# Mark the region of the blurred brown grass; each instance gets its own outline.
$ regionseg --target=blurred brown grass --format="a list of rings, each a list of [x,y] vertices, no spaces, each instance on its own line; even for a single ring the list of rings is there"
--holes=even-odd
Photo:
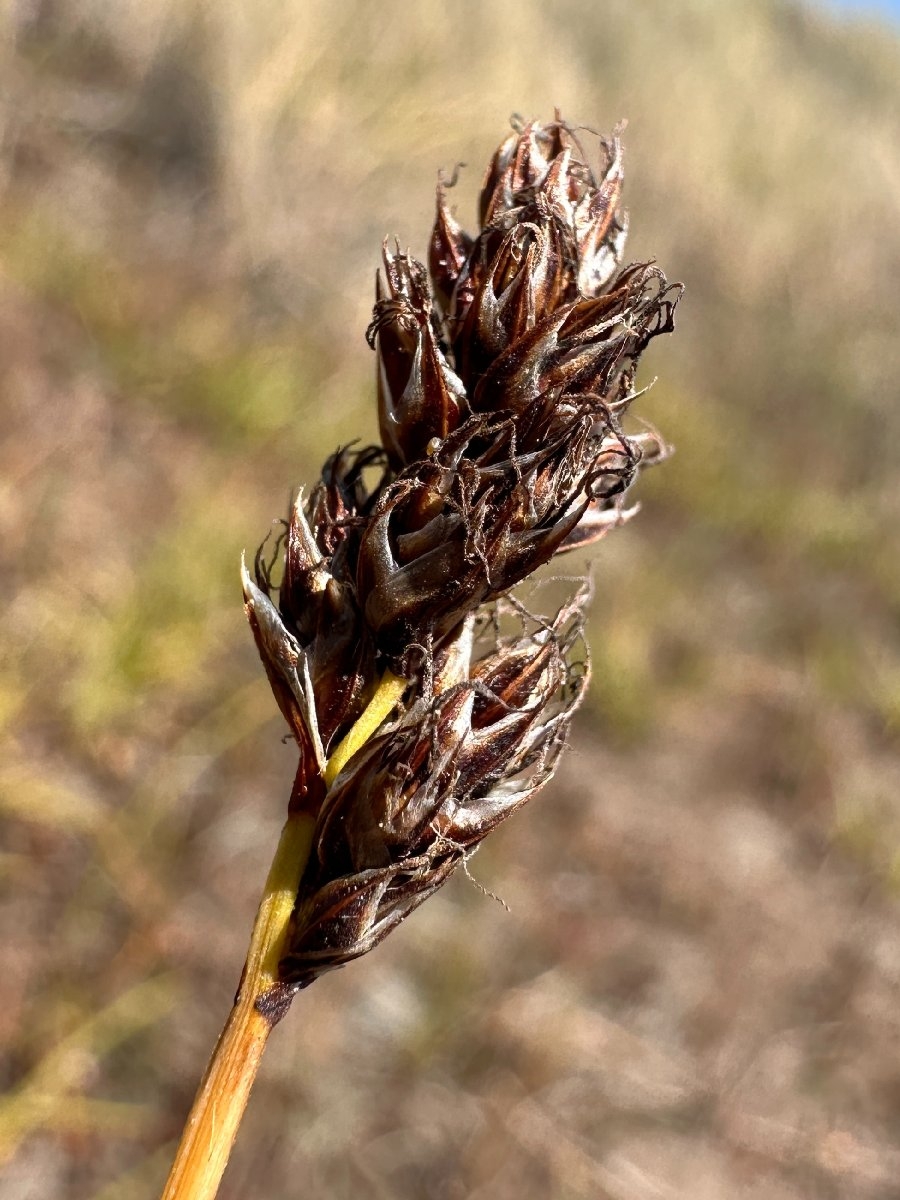
[[[564,776],[471,866],[512,907],[510,916],[460,878],[370,959],[315,985],[277,1034],[223,1196],[524,1197],[900,1197],[900,957],[896,897],[900,881],[900,536],[897,521],[900,39],[883,27],[834,22],[783,0],[523,4],[199,3],[7,2],[0,10],[0,552],[6,609],[0,676],[4,1085],[0,1124],[3,1197],[152,1198],[232,989],[293,768],[242,618],[236,563],[337,442],[374,435],[370,355],[363,342],[379,241],[388,231],[424,250],[436,169],[467,161],[457,193],[460,218],[470,221],[481,168],[512,112],[566,115],[607,130],[625,116],[632,256],[652,256],[689,287],[676,337],[651,351],[643,412],[677,445],[674,459],[642,485],[642,517],[599,548],[592,702]]]

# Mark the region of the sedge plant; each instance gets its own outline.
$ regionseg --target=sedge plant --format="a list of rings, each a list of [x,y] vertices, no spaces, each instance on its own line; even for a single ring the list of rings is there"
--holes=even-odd
[[[552,776],[589,678],[583,627],[586,586],[548,618],[531,616],[511,590],[559,553],[596,542],[633,515],[625,496],[639,469],[663,457],[664,445],[649,429],[625,432],[639,358],[652,337],[671,331],[680,289],[653,263],[622,264],[628,219],[621,209],[621,140],[576,131],[557,115],[551,122],[518,124],[493,155],[480,194],[478,233],[466,234],[450,211],[447,181],[441,179],[426,265],[386,242],[368,340],[376,355],[380,446],[338,449],[308,494],[299,493],[273,547],[262,547],[242,576],[246,611],[273,693],[300,752],[283,830],[262,896],[236,1000],[193,1103],[163,1200],[209,1200],[216,1192],[268,1038],[296,995],[321,975],[367,953],[445,882],[489,832],[528,801]]]

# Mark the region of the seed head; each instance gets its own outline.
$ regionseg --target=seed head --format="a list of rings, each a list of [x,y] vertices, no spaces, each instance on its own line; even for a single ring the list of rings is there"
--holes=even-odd
[[[559,119],[519,126],[492,157],[480,196],[480,230],[466,234],[448,207],[449,182],[441,180],[426,266],[386,242],[368,339],[376,354],[380,447],[339,450],[307,497],[299,494],[269,556],[262,549],[243,581],[247,612],[273,691],[301,751],[293,801],[315,817],[313,853],[300,887],[281,976],[296,987],[370,949],[444,881],[489,832],[550,778],[587,680],[586,653],[581,648],[583,591],[549,623],[530,618],[515,637],[485,642],[494,615],[510,609],[509,592],[557,553],[594,542],[634,513],[623,498],[640,467],[661,457],[664,448],[654,433],[624,431],[640,355],[655,335],[671,331],[680,290],[652,262],[621,267],[627,221],[621,209],[622,153],[619,137],[594,139],[595,170],[577,133]]]

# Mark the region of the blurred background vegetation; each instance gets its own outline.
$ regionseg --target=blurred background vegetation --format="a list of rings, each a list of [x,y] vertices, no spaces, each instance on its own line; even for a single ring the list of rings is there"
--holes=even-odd
[[[389,232],[424,253],[437,169],[467,163],[453,198],[471,228],[479,177],[511,114],[566,116],[607,131],[624,117],[631,257],[652,257],[689,287],[675,337],[655,343],[645,361],[643,413],[676,445],[676,457],[641,482],[642,517],[598,548],[591,698],[561,777],[472,862],[473,876],[509,904],[511,915],[460,876],[370,958],[316,984],[276,1032],[222,1196],[490,1199],[900,1197],[900,488],[899,484],[900,39],[889,26],[838,19],[785,0],[353,2],[318,0],[3,0],[0,9],[0,557],[5,605],[0,660],[0,787],[3,968],[0,984],[0,1195],[133,1200],[157,1195],[200,1071],[229,1005],[295,764],[241,615],[238,563],[338,442],[375,436],[371,355],[364,342],[380,241]]]

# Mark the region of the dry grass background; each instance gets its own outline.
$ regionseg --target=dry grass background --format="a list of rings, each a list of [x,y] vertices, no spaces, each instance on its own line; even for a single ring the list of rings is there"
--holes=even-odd
[[[424,251],[436,169],[465,159],[458,212],[470,221],[480,172],[511,113],[569,116],[607,130],[625,116],[632,255],[652,256],[689,287],[676,337],[653,347],[645,373],[661,375],[643,410],[677,444],[676,458],[642,484],[643,515],[597,554],[593,696],[560,779],[472,862],[475,877],[509,903],[509,914],[460,876],[370,958],[316,984],[276,1032],[222,1196],[416,1200],[900,1198],[900,534],[898,530],[900,191],[900,39],[887,28],[831,21],[783,0],[470,2],[7,0],[0,7],[0,562],[5,606],[0,682],[2,877],[0,1192],[5,1199],[137,1200],[158,1194],[192,1090],[235,987],[258,890],[279,828],[294,763],[243,622],[236,563],[339,440],[374,434],[370,354],[363,341],[380,238],[388,231]]]

